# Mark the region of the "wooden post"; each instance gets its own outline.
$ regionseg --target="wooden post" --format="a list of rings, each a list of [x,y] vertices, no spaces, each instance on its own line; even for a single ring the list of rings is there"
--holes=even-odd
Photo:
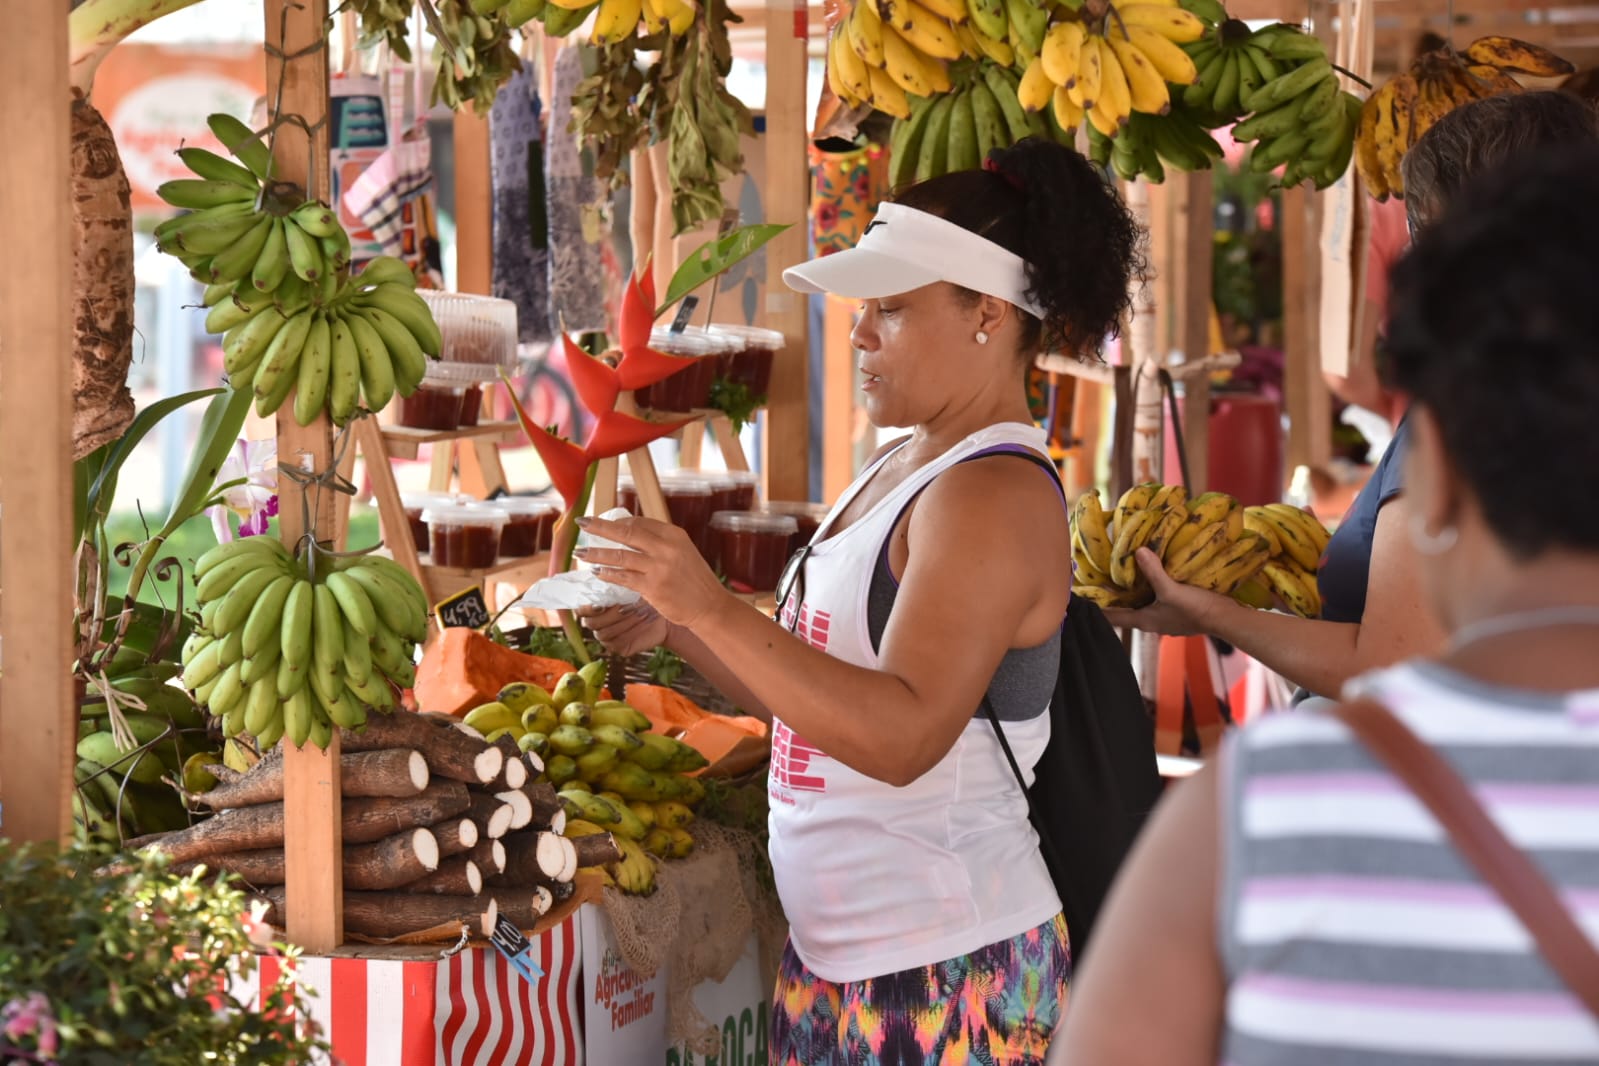
[[[789,290],[781,279],[782,270],[807,258],[808,128],[806,113],[808,10],[804,0],[768,0],[772,9],[765,28],[767,74],[766,129],[763,138],[766,166],[767,217],[770,222],[792,224],[767,245],[766,325],[784,334],[785,346],[775,358],[765,430],[766,499],[809,500],[809,382],[808,299]]]
[[[1288,476],[1301,464],[1324,469],[1331,457],[1331,414],[1328,388],[1322,375],[1319,351],[1320,300],[1319,197],[1303,184],[1283,192],[1283,269],[1285,345],[1285,396],[1290,422],[1285,465]]]
[[[1210,356],[1210,318],[1213,300],[1212,255],[1213,232],[1212,199],[1213,172],[1203,171],[1179,176],[1181,192],[1174,206],[1173,233],[1173,314],[1176,325],[1176,342],[1189,366]],[[1182,408],[1183,432],[1190,478],[1190,492],[1196,495],[1208,489],[1208,460],[1210,385],[1207,372],[1185,377]]]
[[[341,747],[336,733],[326,751],[284,743],[285,813],[286,934],[290,940],[312,954],[328,954],[343,941],[339,757]],[[265,7],[267,101],[285,115],[299,116],[315,133],[310,138],[298,124],[286,123],[278,128],[274,149],[278,172],[285,180],[308,183],[307,194],[326,201],[330,196],[328,51],[323,36],[328,10],[327,0],[267,0]],[[332,460],[331,425],[324,411],[309,427],[299,427],[292,416],[292,395],[276,415],[279,462],[316,471],[326,470]],[[284,543],[296,544],[307,531],[324,543],[333,540],[336,506],[331,493],[323,490],[312,530],[306,530],[297,494],[284,477],[284,498],[279,515]]]
[[[1133,368],[1133,415],[1131,449],[1133,483],[1162,480],[1163,397],[1157,371],[1166,362],[1160,344],[1155,313],[1155,280],[1133,279],[1135,291],[1127,327],[1122,334],[1122,363]],[[1140,225],[1150,226],[1150,204],[1147,181],[1141,178],[1124,184],[1125,203]],[[1151,266],[1158,270],[1158,264],[1152,260]]]
[[[0,834],[16,841],[69,842],[77,716],[72,675],[74,594],[72,485],[72,246],[67,6],[38,2],[11,6],[0,52],[7,87],[0,94],[0,142],[6,149],[6,177],[0,181],[0,232],[29,235],[26,254],[7,256],[0,268],[0,426],[6,431],[0,449],[0,557],[5,560],[5,590],[0,602],[0,633],[4,633],[0,708]]]
[[[488,120],[469,108],[455,112],[453,130],[455,173],[454,205],[456,226],[456,291],[469,294],[492,295],[492,201],[490,149]]]

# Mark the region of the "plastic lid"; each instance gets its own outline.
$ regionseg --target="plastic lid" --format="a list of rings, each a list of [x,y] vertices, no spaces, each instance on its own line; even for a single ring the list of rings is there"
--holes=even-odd
[[[677,334],[663,327],[655,327],[651,332],[649,346],[664,354],[683,356],[700,356],[721,354],[743,347],[743,341],[724,333],[712,333],[700,328],[691,327]]]
[[[662,484],[690,481],[703,481],[710,485],[714,491],[738,486],[739,482],[724,471],[714,470],[675,470],[659,474]]]
[[[446,506],[462,503],[464,499],[456,494],[425,491],[414,492],[400,492],[400,499],[403,507],[410,509],[424,508],[437,505]]]
[[[759,472],[742,470],[729,470],[720,472],[735,484],[740,485],[753,485],[758,484],[760,477]]]
[[[710,519],[710,528],[735,532],[762,533],[789,536],[799,531],[797,521],[793,516],[734,511],[718,511]]]
[[[779,515],[801,515],[820,519],[825,518],[831,508],[827,504],[797,501],[769,501],[757,509],[757,513],[763,513]]]
[[[556,501],[545,498],[525,496],[503,496],[487,501],[469,501],[466,506],[479,509],[496,508],[512,515],[524,516],[529,515],[538,516],[560,514],[562,506]]]
[[[504,526],[509,516],[506,510],[486,501],[476,501],[470,504],[442,504],[430,506],[423,510],[421,517],[424,522],[430,524],[472,526],[491,526],[499,528]]]
[[[785,338],[781,332],[751,325],[713,323],[710,328],[710,332],[730,335],[736,338],[742,347],[774,351],[780,350],[784,346]]]
[[[703,478],[677,477],[668,477],[661,479],[661,488],[664,496],[690,496],[711,495],[715,489],[712,482]]]

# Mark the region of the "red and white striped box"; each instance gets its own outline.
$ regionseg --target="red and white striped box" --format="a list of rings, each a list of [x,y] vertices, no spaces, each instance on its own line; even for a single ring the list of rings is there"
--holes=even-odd
[[[581,966],[577,921],[568,920],[531,939],[533,960],[544,972],[544,977],[530,984],[492,947],[470,947],[444,959],[419,947],[402,949],[353,947],[350,956],[299,958],[295,968],[314,995],[310,1012],[331,1044],[335,1063],[345,1066],[582,1066],[584,1059],[579,1001]],[[256,973],[235,982],[232,992],[240,1004],[260,1010],[262,986],[274,984],[285,962],[280,956],[259,957]]]

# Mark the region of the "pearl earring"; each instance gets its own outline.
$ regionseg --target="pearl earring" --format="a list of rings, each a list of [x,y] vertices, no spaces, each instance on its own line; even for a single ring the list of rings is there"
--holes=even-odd
[[[975,335],[975,339],[978,344],[986,344],[989,339],[989,335],[984,331],[979,330]]]

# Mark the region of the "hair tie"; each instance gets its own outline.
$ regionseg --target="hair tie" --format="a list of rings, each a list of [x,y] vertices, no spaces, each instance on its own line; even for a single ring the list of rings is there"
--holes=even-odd
[[[1026,192],[1021,178],[1003,168],[998,155],[999,149],[995,149],[983,160],[982,169],[998,176],[1005,180],[1012,188],[1019,192]]]

